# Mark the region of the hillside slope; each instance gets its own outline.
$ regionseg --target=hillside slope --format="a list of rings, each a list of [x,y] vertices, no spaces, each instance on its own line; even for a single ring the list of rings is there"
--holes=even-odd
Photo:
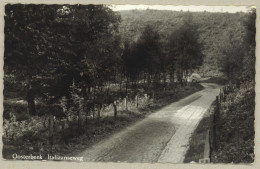
[[[243,27],[243,19],[248,14],[244,13],[237,13],[233,14],[227,13],[221,13],[199,12],[191,12],[194,24],[198,26],[199,37],[199,41],[204,47],[203,52],[206,57],[204,59],[204,64],[201,69],[200,72],[206,75],[220,75],[218,68],[217,61],[220,55],[219,50],[219,46],[225,41],[224,37],[229,35],[231,31],[236,36],[242,37],[245,31]],[[182,25],[184,17],[188,14],[184,12],[170,11],[148,10],[131,10],[127,11],[119,11],[122,19],[120,27],[120,33],[122,34],[123,40],[136,41],[140,36],[144,28],[148,24],[153,25],[158,31],[161,35],[161,42],[166,44],[168,36],[175,30]]]

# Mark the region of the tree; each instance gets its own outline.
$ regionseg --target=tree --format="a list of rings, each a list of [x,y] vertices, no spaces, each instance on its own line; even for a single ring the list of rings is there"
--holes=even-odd
[[[244,39],[246,48],[247,48],[245,55],[243,59],[243,67],[242,72],[243,70],[242,79],[243,81],[247,80],[252,81],[254,81],[255,77],[255,64],[256,58],[255,53],[256,41],[255,43],[256,27],[256,10],[254,9],[252,9],[247,16],[244,21],[243,24],[245,26],[246,32]]]
[[[234,81],[239,78],[241,72],[242,66],[242,62],[244,53],[243,51],[245,50],[242,39],[243,34],[234,34],[235,30],[231,29],[226,32],[224,37],[226,38],[225,43],[222,44],[220,49],[222,57],[221,58],[219,64],[221,68],[220,70],[226,74],[228,79],[229,79],[232,81]]]
[[[198,33],[196,25],[192,24],[192,18],[189,14],[184,18],[184,22],[182,26],[181,26],[175,31],[170,35],[169,42],[169,50],[168,55],[170,70],[171,73],[174,73],[174,69],[176,69],[178,73],[177,72],[178,81],[182,83],[182,80],[183,72],[185,76],[190,70],[191,70],[198,67],[198,66],[202,65],[203,61],[202,46],[203,45],[198,42],[199,31]]]
[[[133,57],[132,56],[133,61],[132,62],[139,67],[139,72],[144,71],[147,75],[147,79],[148,85],[150,85],[152,77],[152,75],[160,71],[159,67],[160,63],[159,59],[162,54],[161,46],[160,41],[160,36],[158,32],[154,27],[150,25],[146,25],[141,35],[138,40],[134,46]]]
[[[111,80],[113,82],[116,71],[116,67],[120,53],[120,38],[118,35],[118,26],[120,21],[120,17],[110,9],[102,5],[91,5],[83,6],[73,5],[71,6],[66,6],[70,12],[66,13],[60,21],[70,25],[67,27],[71,27],[74,29],[68,29],[68,37],[70,41],[65,48],[70,49],[75,49],[67,51],[68,59],[65,55],[66,62],[70,65],[65,67],[70,71],[67,72],[73,72],[71,79],[74,79],[77,86],[81,86],[82,95],[89,101],[89,106],[92,106],[93,116],[97,106],[98,112],[98,122],[100,118],[100,111],[104,104],[107,104],[108,99],[104,98],[102,94],[104,85],[107,85],[107,98],[109,93],[109,86]],[[89,93],[85,93],[87,88]],[[94,90],[90,90],[91,87]]]
[[[50,48],[52,44],[47,43],[51,37],[55,35],[50,31],[54,21],[55,12],[58,6],[52,5],[48,7],[45,5],[23,5],[19,4],[11,5],[9,4],[5,6],[5,46],[4,61],[5,63],[4,68],[6,74],[14,74],[17,81],[22,80],[27,87],[27,92],[28,110],[31,115],[36,115],[35,105],[34,101],[35,95],[39,93],[39,89],[46,83],[47,78],[53,69],[49,67],[51,63],[49,57],[52,52]]]
[[[245,18],[241,18],[243,24],[241,24],[243,28],[242,32],[239,28],[235,27],[226,30],[224,36],[225,40],[223,42],[220,46],[220,52],[222,56],[219,62],[220,68],[221,66],[221,71],[225,73],[230,81],[237,83],[241,81],[253,81],[255,74],[255,60],[255,20],[256,16],[254,10],[247,14]]]
[[[59,100],[63,96],[70,97],[66,100],[71,101],[69,89],[73,81],[79,86],[81,86],[83,95],[86,96],[86,87],[101,85],[111,79],[107,79],[108,75],[115,72],[115,61],[119,55],[118,50],[115,50],[120,40],[117,34],[120,17],[107,7],[103,5],[26,5],[18,4],[16,5],[6,5],[5,28],[5,73],[10,74],[14,74],[17,79],[23,79],[27,85],[29,94],[27,94],[28,106],[29,111],[32,115],[36,114],[34,102],[35,89],[41,90],[41,96],[46,96],[48,103],[53,104]]]

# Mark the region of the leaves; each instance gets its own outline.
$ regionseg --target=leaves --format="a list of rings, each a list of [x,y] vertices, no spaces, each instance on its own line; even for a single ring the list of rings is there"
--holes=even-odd
[[[232,163],[230,162],[239,163],[252,163],[254,160],[254,125],[254,116],[255,104],[254,100],[255,96],[253,84],[251,83],[241,87],[240,89],[235,89],[235,91],[230,93],[226,95],[226,101],[221,104],[221,110],[220,119],[218,119],[217,128],[217,138],[218,136],[217,143],[220,146],[217,150],[213,152],[213,162]],[[247,87],[249,84],[250,88]]]

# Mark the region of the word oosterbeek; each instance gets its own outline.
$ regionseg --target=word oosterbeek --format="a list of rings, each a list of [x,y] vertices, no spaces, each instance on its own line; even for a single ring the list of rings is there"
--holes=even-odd
[[[83,161],[83,157],[79,157],[65,156],[53,155],[47,154],[47,160],[60,161]],[[16,160],[44,160],[43,156],[41,155],[31,155],[33,154],[27,155],[19,155],[16,153],[15,152],[12,156],[13,159]]]

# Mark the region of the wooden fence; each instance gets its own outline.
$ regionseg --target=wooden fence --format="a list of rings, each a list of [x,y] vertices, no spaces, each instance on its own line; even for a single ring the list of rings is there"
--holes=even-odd
[[[240,84],[241,83],[237,83],[235,84],[229,84],[221,88],[219,94],[216,98],[215,105],[209,129],[207,132],[205,141],[204,150],[204,158],[199,160],[200,163],[207,163],[212,162],[212,151],[216,151],[220,148],[221,134],[219,130],[219,128],[221,124],[221,116],[222,118],[224,112],[222,112],[224,107],[226,106],[228,107],[231,103],[229,98],[229,104],[227,101],[228,94],[232,93],[237,89],[249,89],[252,84],[248,83]],[[235,135],[233,139],[234,142],[238,147],[243,139],[242,135],[247,132],[245,129],[240,126],[236,126],[235,133],[234,132]],[[247,97],[246,95],[245,98]]]
[[[214,113],[213,114],[210,128],[207,134],[208,134],[206,140],[209,144],[209,152],[207,152],[209,160],[211,161],[212,157],[212,151],[218,150],[219,146],[218,142],[220,134],[218,130],[218,126],[220,121],[221,113],[221,105],[226,102],[227,98],[227,96],[229,93],[234,91],[235,87],[234,85],[226,85],[220,89],[220,92],[218,96],[216,96],[216,102],[215,100],[216,105],[214,109]],[[206,158],[205,156],[204,158]]]

